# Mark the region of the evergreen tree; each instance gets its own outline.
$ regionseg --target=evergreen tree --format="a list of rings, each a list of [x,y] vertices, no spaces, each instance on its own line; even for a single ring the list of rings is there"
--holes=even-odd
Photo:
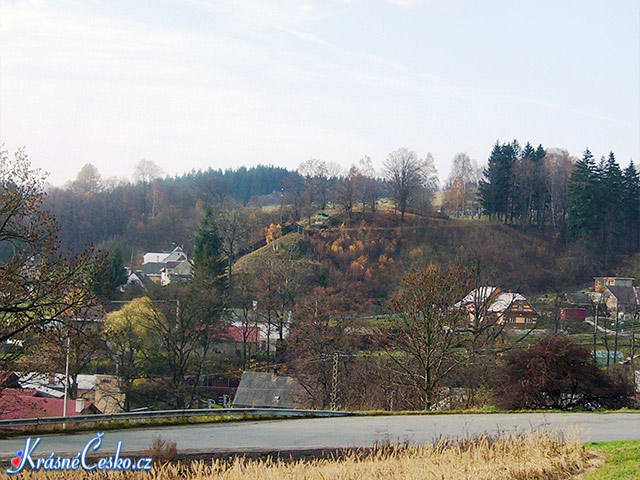
[[[480,200],[485,212],[491,218],[495,217],[503,219],[504,223],[512,220],[515,213],[515,207],[513,199],[513,189],[512,172],[515,161],[520,148],[516,140],[511,143],[502,145],[498,142],[495,144],[490,155],[487,168],[483,172],[485,178],[480,181],[479,188]]]
[[[575,169],[570,177],[568,186],[569,196],[568,217],[567,221],[569,237],[573,239],[583,238],[588,239],[592,239],[597,229],[596,216],[596,211],[599,207],[594,199],[597,179],[597,171],[593,156],[587,147],[582,158],[576,162]]]
[[[194,256],[193,254],[195,274],[194,280],[208,283],[220,291],[225,290],[226,264],[221,254],[222,242],[218,234],[214,216],[211,208],[206,208],[204,215],[196,232],[194,242]]]
[[[616,251],[622,240],[623,220],[621,213],[624,207],[623,202],[623,175],[612,151],[609,156],[601,161],[600,174],[597,191],[597,198],[600,208],[595,212],[598,223],[600,234],[600,246],[603,250],[605,264],[608,264],[614,252]]]
[[[640,239],[639,235],[640,229],[640,175],[636,169],[632,160],[629,165],[623,172],[622,189],[622,197],[621,214],[623,219],[625,236],[629,247],[636,251],[640,245]]]

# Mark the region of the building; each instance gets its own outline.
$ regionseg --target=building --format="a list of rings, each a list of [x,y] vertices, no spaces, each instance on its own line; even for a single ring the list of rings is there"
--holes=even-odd
[[[244,408],[304,408],[302,400],[304,397],[304,391],[301,385],[294,377],[270,373],[245,371],[242,375],[240,383],[233,401],[233,407]]]
[[[187,281],[191,279],[193,274],[193,266],[190,260],[184,260],[180,261],[172,261],[166,262],[165,266],[161,270],[160,274],[161,278],[160,281],[161,285],[165,286],[174,281]]]
[[[634,279],[626,277],[594,277],[594,287],[595,291],[600,292],[604,292],[608,286],[624,287],[632,287]]]
[[[143,255],[143,260],[141,270],[144,275],[151,280],[157,283],[162,283],[162,270],[170,271],[174,269],[184,262],[188,261],[187,256],[181,247],[173,244],[168,248],[161,252],[148,252]],[[171,275],[164,277],[170,282]],[[185,270],[189,267],[185,266],[181,268]]]
[[[586,308],[569,307],[561,309],[561,320],[568,321],[581,322],[585,320],[586,316]]]
[[[466,308],[471,323],[477,319],[482,322],[513,327],[533,328],[536,324],[539,314],[522,294],[510,292],[502,292],[500,288],[492,286],[482,286],[475,289],[454,306],[460,308]]]

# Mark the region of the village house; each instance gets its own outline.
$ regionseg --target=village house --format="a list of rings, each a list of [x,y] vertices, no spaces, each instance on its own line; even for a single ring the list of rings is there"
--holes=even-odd
[[[142,289],[146,289],[150,282],[158,283],[165,286],[174,281],[187,281],[192,278],[193,270],[192,262],[188,258],[182,247],[173,244],[161,252],[148,252],[143,255],[142,265],[140,270],[128,269],[127,282],[128,286],[134,285]]]
[[[637,313],[640,302],[640,288],[633,286],[634,278],[620,277],[594,277],[594,287],[596,292],[600,292],[602,296],[600,300],[605,304],[610,315],[615,319],[616,316],[624,318]]]
[[[454,306],[460,308],[465,308],[468,313],[470,322],[474,322],[477,317],[480,322],[484,322],[518,328],[533,328],[536,324],[539,314],[522,294],[510,292],[502,292],[500,288],[492,286],[482,286],[475,289]]]

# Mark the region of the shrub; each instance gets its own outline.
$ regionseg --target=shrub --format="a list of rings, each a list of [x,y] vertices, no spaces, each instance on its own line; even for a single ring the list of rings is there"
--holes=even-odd
[[[146,454],[147,456],[152,458],[155,463],[164,464],[172,462],[177,456],[176,442],[162,439],[159,435],[153,436],[151,445]]]
[[[633,394],[633,388],[629,381],[620,376],[610,376],[593,363],[590,351],[562,336],[550,336],[540,340],[528,348],[521,348],[513,351],[506,355],[503,365],[499,368],[494,379],[494,399],[498,405],[504,408],[537,408],[570,409],[579,407],[591,410],[599,408],[619,408],[631,405]]]

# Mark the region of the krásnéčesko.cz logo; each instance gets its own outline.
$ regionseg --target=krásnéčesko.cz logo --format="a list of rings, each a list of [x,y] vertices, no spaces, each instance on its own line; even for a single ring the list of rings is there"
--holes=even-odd
[[[33,470],[56,471],[77,470],[81,468],[86,471],[98,470],[103,471],[150,471],[152,467],[152,459],[147,457],[135,459],[120,456],[122,442],[118,441],[115,454],[112,456],[100,458],[95,462],[87,458],[90,453],[98,450],[101,446],[104,433],[100,432],[85,445],[82,451],[78,452],[74,457],[65,457],[57,456],[52,451],[49,456],[37,458],[32,457],[41,439],[39,437],[34,439],[30,437],[26,439],[24,450],[18,450],[16,457],[11,459],[11,467],[5,470],[9,474],[17,474],[27,467]]]

